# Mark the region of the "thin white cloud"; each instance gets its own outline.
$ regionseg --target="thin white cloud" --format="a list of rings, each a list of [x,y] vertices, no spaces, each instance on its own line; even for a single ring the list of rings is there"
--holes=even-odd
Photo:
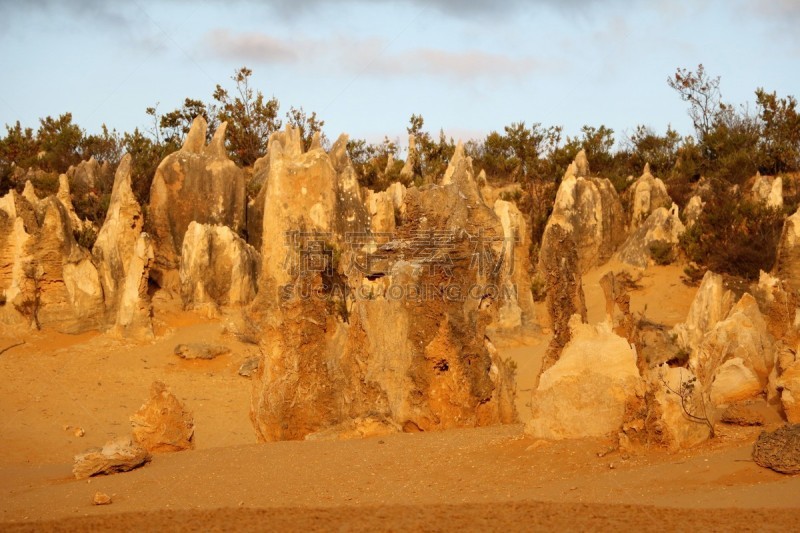
[[[225,29],[218,29],[210,32],[203,40],[206,50],[219,59],[241,62],[251,62],[265,64],[286,64],[326,66],[365,76],[376,76],[384,78],[414,76],[444,77],[456,80],[466,80],[479,78],[506,79],[520,78],[530,74],[543,65],[538,59],[528,56],[518,57],[479,50],[446,50],[427,47],[420,47],[407,50],[391,51],[384,40],[372,37],[360,39],[337,37],[326,39],[296,38],[283,40],[277,37],[257,32],[235,33]]]

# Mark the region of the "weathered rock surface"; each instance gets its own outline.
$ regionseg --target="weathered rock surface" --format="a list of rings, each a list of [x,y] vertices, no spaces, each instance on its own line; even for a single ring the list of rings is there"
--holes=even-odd
[[[649,164],[646,163],[642,176],[635,181],[627,191],[628,198],[631,212],[630,219],[630,229],[634,230],[640,226],[650,215],[660,208],[665,208],[669,209],[673,202],[662,180],[653,176],[650,172]]]
[[[674,250],[685,228],[678,215],[677,205],[673,204],[671,209],[660,207],[654,210],[647,218],[628,238],[622,246],[619,252],[620,261],[635,266],[645,268],[654,258],[654,247],[658,247],[657,254],[674,254]],[[673,250],[667,253],[666,249]]]
[[[227,346],[223,345],[217,345],[201,343],[191,343],[187,344],[180,344],[175,347],[174,353],[180,357],[188,360],[197,359],[210,360],[222,355],[226,355],[231,353],[231,349]]]
[[[753,199],[771,208],[783,208],[783,181],[781,177],[765,176],[758,174],[753,180],[753,184],[750,192]]]
[[[594,266],[603,264],[610,259],[618,247],[625,239],[625,218],[621,202],[611,182],[606,179],[592,178],[588,177],[588,164],[583,150],[568,169],[559,187],[552,213],[547,225],[558,224],[571,233],[577,249],[580,269],[583,274]],[[551,245],[546,230],[541,245],[542,250],[547,248]]]
[[[416,139],[414,135],[410,133],[408,140],[408,150],[406,159],[400,173],[400,177],[407,182],[409,182],[413,180],[415,176],[415,169],[417,164],[418,156],[416,148]]]
[[[774,275],[788,283],[793,290],[800,290],[800,209],[785,220],[779,242],[775,266],[773,272]]]
[[[127,154],[121,160],[116,173],[107,215],[93,247],[92,253],[102,287],[108,324],[124,335],[149,337],[153,336],[151,320],[152,310],[147,288],[150,267],[154,258],[153,248],[148,234],[143,232],[143,217],[142,210],[131,189],[131,156]]]
[[[28,243],[32,234],[38,230],[38,222],[33,208],[26,199],[12,189],[8,194],[0,199],[0,302],[0,322],[12,325],[23,325],[32,321],[36,303],[34,282],[25,274],[29,260],[27,256]]]
[[[182,148],[166,157],[157,168],[151,188],[148,224],[152,231],[155,249],[155,260],[151,276],[163,287],[175,292],[179,289],[178,267],[184,236],[192,220],[204,224],[216,224],[228,226],[236,233],[245,229],[245,174],[228,157],[224,145],[226,123],[220,125],[209,145],[205,145],[207,125],[203,117],[197,117],[194,121]]]
[[[529,258],[530,238],[523,215],[513,203],[501,200],[497,200],[494,204],[494,211],[502,224],[504,240],[503,245],[502,268],[502,276],[505,281],[501,290],[497,322],[492,327],[502,331],[511,331],[532,324],[535,319],[534,304],[530,288],[531,284],[531,278],[530,273],[532,269]]]
[[[785,474],[800,474],[800,424],[788,425],[771,432],[762,432],[755,443],[752,455],[754,462],[760,466]]]
[[[553,334],[553,338],[548,348],[543,365],[543,370],[549,368],[557,359],[562,349],[570,341],[572,328],[570,322],[573,315],[578,315],[585,323],[587,314],[576,245],[572,238],[572,233],[558,224],[549,224],[545,230],[543,241],[547,241],[549,245],[540,249],[539,262],[539,271],[545,282],[546,298],[546,306]]]
[[[501,281],[502,223],[480,198],[469,164],[452,174],[449,185],[409,189],[402,201],[401,216],[392,241],[376,244],[370,231],[371,221],[359,212],[357,197],[346,173],[349,163],[341,151],[312,150],[299,154],[276,142],[270,146],[270,175],[266,182],[262,271],[257,298],[250,308],[251,318],[261,326],[264,360],[255,377],[251,416],[260,440],[302,439],[309,435],[361,435],[375,421],[387,421],[391,427],[411,431],[480,426],[514,420],[512,372],[484,336],[497,311],[496,293],[488,289]],[[298,240],[286,243],[287,234]],[[358,236],[354,242],[344,232]]]
[[[92,448],[74,457],[73,474],[78,479],[84,479],[95,475],[110,474],[129,471],[144,465],[152,458],[147,450],[132,440],[130,436],[126,436],[108,442],[101,448]]]
[[[625,339],[613,333],[608,323],[602,323],[596,326],[584,324],[577,320],[572,320],[572,338],[564,348],[557,362],[542,373],[531,400],[532,418],[526,426],[526,433],[538,438],[557,439],[607,436],[618,432],[623,424],[627,405],[637,397],[644,397],[644,385],[637,368],[635,351]]]
[[[104,323],[104,306],[103,291],[96,268],[92,262],[89,252],[76,243],[66,208],[53,196],[42,201],[43,218],[41,226],[32,238],[27,240],[27,264],[24,268],[30,284],[34,287],[34,301],[33,320],[39,325],[52,327],[66,333],[74,333],[101,328]]]
[[[252,301],[256,293],[260,255],[256,250],[226,226],[200,224],[192,221],[183,239],[180,270],[181,294],[185,309],[209,308],[215,310],[221,307],[246,305]]]
[[[780,398],[783,409],[787,419],[791,423],[796,424],[800,423],[800,360],[795,352],[792,351],[784,354],[784,358],[779,359],[779,374],[776,383],[777,388],[780,392]]]
[[[149,400],[130,418],[133,430],[133,438],[138,444],[149,452],[172,452],[194,448],[194,421],[192,415],[178,399],[167,388],[165,384],[157,381],[152,384]]]
[[[699,390],[692,391],[682,398],[680,394],[682,384],[686,384],[695,377],[691,371],[684,368],[670,368],[666,364],[651,371],[649,375],[649,389],[652,395],[649,405],[647,423],[650,439],[673,451],[690,448],[711,438],[711,428],[699,418],[703,418],[708,414]]]
[[[703,211],[705,204],[700,196],[695,195],[690,198],[683,212],[686,228],[689,228],[695,224],[699,219]]]
[[[686,321],[676,325],[673,329],[678,346],[688,352],[699,346],[705,334],[711,330],[716,324],[727,316],[733,304],[733,295],[729,290],[725,289],[722,276],[709,271],[704,276],[699,288],[691,304]]]
[[[704,390],[709,396],[713,407],[719,407],[755,396],[766,388],[775,364],[774,340],[769,334],[755,299],[746,292],[723,321],[718,322],[705,336],[698,348],[693,351],[690,357],[690,367],[695,373]]]

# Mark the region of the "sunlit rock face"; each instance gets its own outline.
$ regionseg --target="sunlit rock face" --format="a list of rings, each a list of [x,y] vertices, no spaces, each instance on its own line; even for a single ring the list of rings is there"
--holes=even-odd
[[[182,148],[166,157],[157,168],[151,187],[148,226],[153,238],[155,253],[155,259],[151,276],[161,287],[177,293],[180,285],[178,272],[179,262],[184,236],[191,222],[225,225],[237,233],[245,229],[245,175],[228,156],[224,144],[226,124],[220,125],[209,144],[205,144],[207,125],[203,117],[197,117],[193,123]]]
[[[377,223],[368,214],[389,211],[389,206],[371,209],[355,184],[346,155],[336,144],[329,154],[320,149],[299,150],[292,129],[271,142],[269,158],[270,171],[265,183],[261,274],[258,294],[250,309],[251,320],[259,325],[264,358],[255,379],[251,416],[260,440],[272,440],[358,436],[389,431],[424,431],[456,427],[470,427],[514,421],[514,376],[485,334],[487,326],[496,319],[501,298],[498,291],[504,280],[504,231],[502,222],[481,198],[472,175],[471,162],[455,160],[444,184],[409,189],[391,209],[397,215],[393,230],[386,215]],[[391,230],[373,233],[373,228]]]

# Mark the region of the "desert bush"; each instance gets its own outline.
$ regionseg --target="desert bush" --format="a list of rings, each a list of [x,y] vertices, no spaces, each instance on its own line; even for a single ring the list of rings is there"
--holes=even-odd
[[[672,244],[662,241],[654,241],[649,246],[649,253],[651,257],[657,265],[664,266],[672,263],[675,259],[674,248]]]
[[[696,223],[685,232],[681,238],[680,245],[690,260],[714,272],[725,273],[751,280],[757,280],[760,270],[769,271],[773,266],[785,214],[780,210],[770,208],[747,199],[727,186],[723,186],[716,182],[713,193],[708,200],[702,214]]]

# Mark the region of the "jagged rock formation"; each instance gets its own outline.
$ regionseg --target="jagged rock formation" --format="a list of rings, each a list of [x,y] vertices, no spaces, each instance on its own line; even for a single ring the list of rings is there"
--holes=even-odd
[[[666,364],[652,370],[649,375],[648,388],[650,392],[649,410],[646,424],[650,440],[666,447],[672,451],[690,448],[711,438],[711,428],[701,420],[692,418],[690,414],[699,418],[706,415],[702,395],[696,390],[681,399],[680,393],[682,384],[689,383],[695,376],[690,370],[683,368],[670,368]]]
[[[12,189],[8,194],[0,199],[0,323],[15,325],[31,321],[35,306],[35,293],[32,281],[25,273],[28,266],[27,255],[28,243],[32,235],[38,228],[38,222],[33,208],[27,200]]]
[[[92,253],[103,289],[107,323],[120,334],[149,337],[153,335],[151,320],[152,311],[148,291],[149,270],[154,258],[153,247],[147,234],[143,232],[143,217],[142,210],[131,189],[131,156],[127,153],[121,160],[116,173],[107,215],[93,247]]]
[[[33,304],[31,318],[36,324],[49,326],[66,333],[76,333],[101,327],[104,321],[103,291],[97,271],[88,252],[76,243],[66,208],[53,196],[42,201],[42,223],[27,244],[24,270]]]
[[[89,160],[81,161],[77,166],[72,166],[67,170],[66,174],[70,182],[76,187],[83,189],[90,190],[96,188],[102,180],[110,176],[111,171],[107,163],[100,164],[93,156]]]
[[[794,291],[800,290],[800,209],[785,220],[778,246],[776,261],[773,273],[775,276],[787,282]]]
[[[618,194],[609,180],[589,177],[585,152],[581,151],[567,170],[558,190],[552,213],[548,221],[547,226],[558,224],[571,233],[577,248],[580,270],[583,274],[594,266],[603,264],[610,258],[625,238],[623,209]],[[546,230],[540,246],[543,250],[551,246]]]
[[[531,267],[529,258],[530,238],[523,215],[513,203],[501,200],[497,200],[494,204],[494,211],[502,225],[504,238],[503,277],[506,281],[502,289],[497,322],[495,327],[500,330],[510,331],[532,323],[535,317],[533,297],[530,288],[531,280],[530,275]]]
[[[224,146],[226,123],[221,124],[209,144],[205,145],[207,125],[203,117],[197,117],[194,121],[182,148],[164,159],[156,171],[151,188],[148,226],[152,229],[155,251],[155,259],[151,276],[161,287],[177,292],[179,286],[178,269],[184,234],[193,220],[199,223],[225,225],[237,233],[245,229],[245,174],[229,159]]]
[[[676,339],[676,344],[682,349],[688,352],[699,346],[705,334],[711,330],[716,324],[727,316],[733,304],[733,294],[724,287],[723,277],[708,270],[704,276],[700,286],[691,304],[687,318],[685,322],[677,325],[672,329]]]
[[[630,219],[630,231],[634,230],[640,226],[653,212],[660,208],[669,208],[673,203],[662,180],[653,176],[650,172],[650,167],[648,162],[645,166],[642,176],[636,180],[626,192],[630,205],[631,214]]]
[[[752,456],[754,462],[760,466],[785,474],[793,475],[800,473],[800,423],[795,425],[785,426],[772,432],[762,432],[754,445]]]
[[[678,207],[673,203],[671,209],[660,207],[654,210],[647,218],[628,238],[619,250],[618,257],[621,262],[642,268],[647,267],[651,260],[664,261],[662,254],[672,256],[681,236],[686,229],[678,216]]]
[[[715,408],[753,397],[766,389],[775,364],[774,340],[767,330],[766,324],[759,310],[757,302],[749,293],[745,293],[731,310],[726,318],[711,328],[690,356],[690,366]]]
[[[183,240],[180,269],[181,294],[185,308],[190,309],[206,308],[213,313],[221,307],[246,305],[252,301],[256,294],[260,254],[229,228],[225,226],[200,224],[193,221],[189,226]]]
[[[539,258],[539,272],[545,281],[546,305],[551,327],[553,331],[553,337],[546,353],[542,370],[545,370],[554,364],[563,347],[569,342],[571,334],[570,319],[577,314],[585,323],[587,312],[581,278],[577,249],[572,237],[572,233],[558,224],[548,224],[542,240],[549,245],[541,248]]]
[[[608,323],[602,323],[596,326],[584,324],[574,319],[571,323],[572,331],[571,340],[564,348],[557,362],[542,373],[531,400],[532,418],[526,426],[526,433],[538,438],[555,439],[590,437],[600,437],[617,434],[623,424],[627,405],[644,395],[644,385],[637,368],[635,351],[625,339],[613,333]]]
[[[250,309],[251,317],[262,329],[262,349],[266,358],[256,374],[251,416],[260,440],[302,439],[309,435],[359,435],[371,427],[420,431],[513,421],[513,375],[483,334],[496,313],[497,293],[490,289],[501,281],[503,227],[493,212],[482,202],[468,164],[450,176],[450,185],[408,189],[399,212],[405,211],[391,241],[377,244],[370,233],[371,222],[346,173],[349,163],[341,150],[293,151],[289,133],[270,147],[270,174],[266,181],[261,276],[257,298]]]
[[[783,208],[783,181],[781,177],[763,176],[759,173],[753,179],[753,183],[750,192],[751,197],[756,201],[772,208]]]
[[[418,156],[416,148],[416,137],[411,133],[408,138],[408,147],[407,156],[403,167],[400,172],[400,178],[407,182],[413,181],[415,174],[415,168],[417,164]]]
[[[194,421],[192,415],[174,394],[170,392],[164,383],[156,381],[151,386],[150,397],[130,419],[132,425],[134,442],[149,452],[155,453],[179,451],[194,448]]]
[[[59,177],[59,187],[56,196],[59,201],[63,204],[68,214],[70,222],[74,230],[81,230],[84,226],[84,222],[79,219],[72,202],[68,179],[66,174],[61,174]]]
[[[150,454],[142,447],[133,441],[129,435],[108,442],[101,448],[92,448],[74,457],[73,474],[77,479],[83,479],[97,475],[105,475],[129,471],[144,465],[151,460]]]
[[[703,211],[705,204],[700,196],[695,195],[691,197],[683,212],[684,215],[685,225],[687,229],[694,225],[700,217]]]
[[[786,419],[791,423],[796,424],[800,423],[800,361],[795,350],[785,349],[780,352],[776,362],[777,371],[776,388],[780,393],[780,399]]]

